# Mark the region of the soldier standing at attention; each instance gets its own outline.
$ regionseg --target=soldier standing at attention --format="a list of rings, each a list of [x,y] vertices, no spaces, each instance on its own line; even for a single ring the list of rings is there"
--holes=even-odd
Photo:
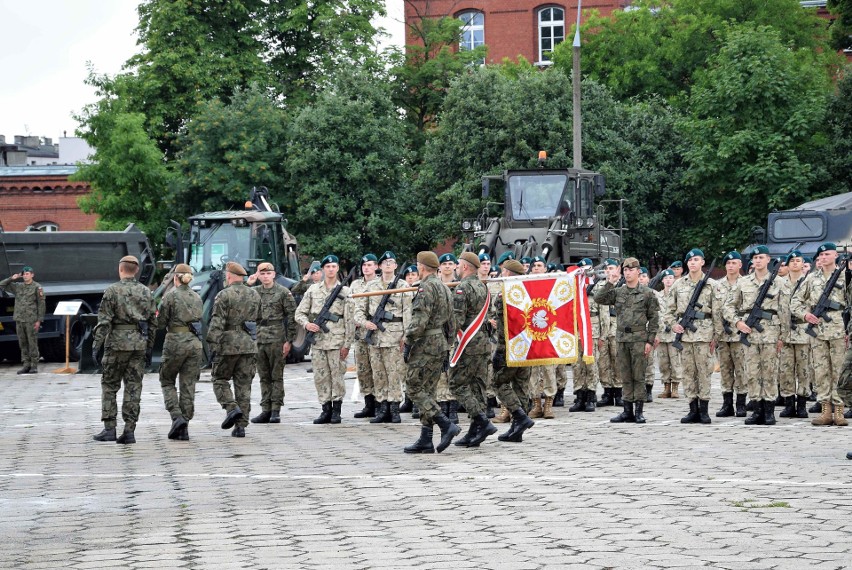
[[[0,282],[0,289],[12,293],[15,297],[13,318],[16,324],[16,329],[22,361],[22,367],[16,374],[36,374],[39,360],[38,343],[38,333],[45,314],[45,298],[43,288],[33,280],[34,275],[33,268],[29,266],[23,266],[21,275],[17,273]],[[23,277],[23,283],[13,282]]]
[[[647,359],[645,375],[646,390],[645,401],[647,403],[653,403],[653,387],[655,380],[655,359],[657,343],[655,341],[654,349]],[[639,283],[641,285],[648,286],[650,282],[650,277],[648,267],[640,266]],[[658,326],[658,330],[662,327]]]
[[[719,360],[723,403],[715,417],[746,417],[746,398],[748,389],[744,367],[744,345],[739,342],[740,336],[733,323],[726,320],[720,313],[714,323],[717,341],[717,355]],[[721,307],[725,304],[732,290],[741,278],[740,271],[742,264],[742,257],[736,250],[727,253],[724,257],[726,276],[715,284],[715,300]],[[736,394],[736,402],[733,401]]]
[[[442,412],[449,417],[451,421],[458,424],[458,400],[449,385],[448,373],[445,370],[440,376],[437,387],[436,394]],[[440,256],[439,278],[441,282],[448,286],[458,280],[456,273],[458,262],[456,256],[451,253],[447,253]]]
[[[599,315],[601,319],[601,337],[598,344],[598,352],[596,358],[600,382],[603,388],[603,394],[597,405],[601,407],[614,405],[619,406],[623,405],[622,398],[622,383],[618,373],[616,358],[616,335],[617,321],[614,307],[606,307],[601,310]],[[606,279],[601,280],[596,283],[592,291],[592,296],[602,289],[603,285],[614,276],[620,278],[621,274],[618,262],[614,259],[609,258],[604,261],[605,267]]]
[[[785,409],[778,415],[783,418],[792,417],[809,418],[806,404],[810,391],[809,383],[810,379],[810,345],[811,337],[805,333],[805,323],[789,314],[792,295],[798,290],[805,278],[803,270],[803,255],[795,250],[788,254],[786,262],[788,273],[785,277],[777,279],[784,282],[781,305],[790,321],[787,333],[782,339],[784,343],[781,352],[779,368],[780,372],[780,394],[784,399]]]
[[[280,410],[283,405],[285,394],[283,376],[286,360],[296,334],[295,313],[295,301],[290,291],[275,281],[276,272],[272,263],[265,262],[258,265],[258,271],[247,279],[247,284],[252,287],[260,280],[260,287],[255,288],[261,298],[261,318],[258,322],[257,343],[257,370],[260,382],[262,411],[259,415],[251,419],[251,423],[280,423]]]
[[[410,323],[406,329],[403,353],[405,361],[408,365],[406,372],[406,386],[410,390],[412,399],[420,411],[421,433],[417,441],[403,449],[407,453],[433,453],[433,425],[437,423],[441,431],[441,439],[437,449],[440,454],[461,430],[441,410],[436,401],[436,388],[449,348],[447,327],[453,329],[452,299],[449,289],[435,276],[440,262],[432,251],[423,251],[417,254],[418,271],[421,277],[420,286],[412,301],[412,314]]]
[[[135,444],[135,426],[139,416],[142,381],[145,365],[150,359],[156,325],[156,308],[149,289],[134,278],[139,270],[138,260],[132,254],[121,258],[118,267],[120,282],[112,284],[105,290],[98,312],[98,322],[95,328],[93,344],[93,360],[98,363],[97,353],[103,348],[104,354],[102,365],[102,419],[105,428],[92,438],[98,441],[115,441],[120,444]],[[125,426],[122,435],[116,438],[117,401],[115,395],[124,382],[122,413]]]
[[[217,401],[228,412],[221,426],[222,430],[233,427],[232,437],[245,437],[245,428],[248,424],[247,417],[250,411],[251,387],[256,368],[257,347],[256,342],[257,324],[261,319],[261,300],[258,292],[244,284],[243,278],[247,275],[245,269],[237,262],[227,262],[225,269],[226,288],[216,295],[211,319],[206,339],[214,355],[212,370],[212,382]],[[233,378],[233,392],[229,383]]]
[[[609,276],[606,283],[594,294],[595,302],[601,305],[614,305],[618,321],[617,334],[617,361],[623,389],[623,412],[609,420],[615,423],[630,422],[645,423],[643,412],[645,400],[645,371],[648,358],[652,353],[659,324],[659,304],[651,288],[639,284],[639,261],[635,258],[629,257],[622,263],[625,286],[616,288],[615,285],[620,278],[614,274]]]
[[[172,419],[172,425],[168,433],[168,439],[189,440],[188,423],[194,416],[195,387],[200,375],[202,360],[201,324],[203,305],[199,294],[188,287],[192,279],[192,270],[189,265],[180,264],[175,267],[173,278],[174,287],[164,295],[158,311],[158,326],[166,330],[159,376],[165,406]],[[176,387],[177,375],[180,375],[179,393]]]
[[[779,355],[783,345],[782,339],[790,320],[782,318],[787,314],[780,305],[785,286],[783,282],[774,281],[760,308],[770,316],[761,320],[763,331],[759,331],[746,325],[745,320],[755,304],[759,291],[769,276],[768,265],[771,259],[768,248],[764,245],[758,245],[752,251],[751,260],[754,271],[740,279],[731,290],[724,308],[724,319],[735,325],[736,330],[747,335],[750,345],[743,348],[744,370],[749,382],[749,396],[755,402],[752,416],[745,420],[745,425],[775,425],[774,408],[778,391],[775,373],[777,369]]]
[[[365,404],[362,410],[354,414],[354,418],[374,418],[376,413],[376,391],[374,385],[374,376],[371,364],[369,346],[363,339],[367,332],[355,321],[354,326],[355,343],[354,348],[354,356],[359,387],[360,392],[364,395]],[[372,253],[367,253],[361,259],[361,271],[362,277],[352,282],[349,293],[362,293],[369,290],[371,284],[375,281],[378,267],[378,258]],[[353,318],[356,313],[352,311]]]
[[[597,367],[595,363],[586,364],[583,360],[583,354],[579,354],[577,361],[573,368],[573,389],[576,399],[574,404],[569,408],[569,412],[583,411],[588,412],[594,412],[596,407],[596,390],[598,382]],[[601,336],[601,329],[600,308],[591,295],[588,300],[590,313],[593,342],[596,346]],[[593,263],[591,259],[585,258],[578,263],[578,267],[586,271],[593,271]],[[578,347],[582,351],[582,343],[578,343]]]
[[[671,300],[671,288],[675,281],[674,274],[670,269],[665,269],[661,281],[663,285],[663,290],[656,293],[660,308],[661,323],[657,335],[658,347],[657,351],[662,382],[664,386],[664,391],[657,396],[661,398],[679,398],[678,387],[683,375],[680,356],[680,352],[672,346],[675,336],[670,327],[662,324],[663,317],[668,311]]]
[[[684,272],[683,263],[680,261],[674,261],[669,268],[673,271],[675,278],[675,282],[682,277]]]
[[[412,286],[420,280],[416,265],[412,265],[407,267],[405,273],[404,271],[403,277],[408,285],[408,286]]]
[[[331,292],[338,285],[339,261],[337,256],[330,254],[322,259],[323,280],[311,286],[305,294],[296,311],[296,322],[315,335],[315,340],[311,350],[314,373],[314,381],[322,411],[313,423],[318,424],[339,424],[343,397],[345,396],[345,385],[344,381],[345,369],[342,365],[348,356],[351,345],[354,339],[354,330],[349,288],[344,286],[330,308],[331,319],[326,323],[329,332],[325,333],[314,321],[318,316]]]

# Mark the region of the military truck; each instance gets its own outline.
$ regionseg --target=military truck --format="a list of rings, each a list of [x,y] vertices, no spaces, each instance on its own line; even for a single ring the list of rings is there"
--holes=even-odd
[[[140,261],[139,280],[149,286],[153,282],[155,266],[149,242],[145,234],[131,223],[124,231],[71,231],[49,232],[33,231],[0,233],[0,267],[4,277],[21,272],[25,265],[33,266],[36,280],[43,286],[46,299],[46,315],[38,336],[40,355],[48,362],[65,362],[66,317],[52,315],[59,301],[82,301],[78,315],[70,318],[69,353],[71,362],[79,359],[86,327],[79,316],[83,314],[96,312],[106,287],[118,280],[118,260],[125,255],[135,255]],[[16,362],[20,357],[13,315],[14,296],[4,294],[0,301],[0,358]]]
[[[491,215],[490,208],[495,203],[487,203],[479,218],[462,220],[462,231],[470,236],[466,248],[481,254],[487,252],[493,259],[508,251],[512,251],[516,259],[541,255],[549,262],[571,265],[586,257],[597,261],[610,257],[621,257],[621,235],[602,226],[603,206],[595,207],[595,199],[605,195],[605,180],[603,175],[583,169],[553,169],[539,168],[532,170],[506,170],[502,175],[482,177],[483,198],[489,198],[492,183],[502,183],[504,190],[504,202],[495,204],[502,207],[502,215]],[[543,155],[538,162],[543,165]]]

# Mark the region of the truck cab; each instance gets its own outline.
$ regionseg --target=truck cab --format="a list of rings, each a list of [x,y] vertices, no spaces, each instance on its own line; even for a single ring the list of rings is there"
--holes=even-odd
[[[754,228],[752,240],[755,244],[760,243],[767,245],[772,256],[785,255],[793,249],[799,249],[805,256],[814,257],[817,249],[824,242],[834,242],[841,251],[852,246],[852,193],[845,193],[807,202],[789,210],[768,213],[766,228]]]

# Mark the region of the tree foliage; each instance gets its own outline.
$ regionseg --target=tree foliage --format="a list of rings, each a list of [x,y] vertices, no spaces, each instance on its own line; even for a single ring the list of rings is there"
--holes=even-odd
[[[848,50],[852,49],[852,0],[827,0],[827,6],[830,12],[836,17],[830,29],[830,38],[832,47],[838,50]]]

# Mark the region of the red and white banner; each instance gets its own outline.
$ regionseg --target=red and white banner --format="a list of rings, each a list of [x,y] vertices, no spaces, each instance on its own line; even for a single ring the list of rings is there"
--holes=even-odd
[[[555,273],[504,278],[503,283],[503,302],[507,366],[513,367],[576,363],[581,353],[585,363],[594,363],[591,323],[586,288],[588,283],[583,270],[569,266],[567,273]]]

